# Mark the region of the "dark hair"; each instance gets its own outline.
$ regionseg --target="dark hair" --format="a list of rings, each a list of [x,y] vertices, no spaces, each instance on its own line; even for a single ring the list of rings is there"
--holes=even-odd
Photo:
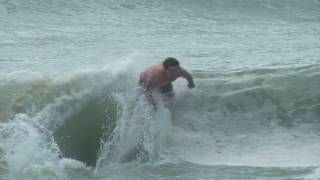
[[[170,66],[179,66],[179,61],[177,59],[170,57],[169,57],[165,59],[162,64],[163,64],[164,68],[166,69]]]

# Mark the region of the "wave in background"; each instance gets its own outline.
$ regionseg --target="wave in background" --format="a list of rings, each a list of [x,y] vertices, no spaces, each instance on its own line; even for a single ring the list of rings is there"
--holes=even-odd
[[[145,1],[126,0],[116,1],[112,0],[106,1],[96,0],[84,1],[69,1],[57,0],[53,1],[39,0],[27,1],[16,0],[12,1],[2,0],[0,3],[1,14],[4,15],[20,14],[21,15],[27,12],[33,14],[51,14],[61,16],[67,16],[84,15],[93,17],[100,14],[111,15],[109,11],[117,11],[118,13],[131,14],[132,12],[137,13],[139,10],[142,13],[155,13],[164,12],[164,10],[170,11],[177,14],[186,14],[190,16],[195,16],[199,15],[203,16],[208,15],[212,16],[213,15],[228,15],[232,16],[237,14],[246,17],[262,17],[290,19],[294,19],[299,18],[305,20],[319,20],[320,17],[318,11],[320,4],[318,0],[297,1],[287,0],[274,1],[266,0],[243,1],[231,0],[223,1],[219,0],[213,1],[203,0],[195,2],[193,1],[179,1],[181,0],[169,1],[164,0],[156,1]]]

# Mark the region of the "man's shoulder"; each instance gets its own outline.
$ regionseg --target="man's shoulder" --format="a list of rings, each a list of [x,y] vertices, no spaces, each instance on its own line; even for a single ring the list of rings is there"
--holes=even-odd
[[[142,75],[140,76],[148,76],[148,78],[150,78],[154,76],[157,76],[163,72],[163,68],[161,64],[158,64],[154,65],[148,68],[140,74]]]
[[[155,73],[155,74],[163,71],[164,69],[162,65],[161,64],[158,64],[154,65],[148,68],[147,71],[152,72],[150,73]]]
[[[149,68],[156,69],[163,69],[163,65],[161,64],[156,64],[152,66]]]

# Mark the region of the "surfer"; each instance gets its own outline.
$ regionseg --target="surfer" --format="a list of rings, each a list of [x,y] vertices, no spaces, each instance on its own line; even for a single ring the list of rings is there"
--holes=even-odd
[[[155,103],[153,98],[152,97],[152,93],[154,90],[158,90],[161,94],[165,95],[165,97],[170,98],[174,97],[172,82],[176,80],[177,78],[181,77],[185,78],[188,82],[188,87],[191,89],[195,87],[194,83],[193,78],[190,73],[179,65],[179,61],[175,58],[169,57],[164,60],[161,64],[154,65],[150,67],[144,71],[140,74],[139,84],[143,87],[144,91],[144,93],[148,101],[155,107]]]

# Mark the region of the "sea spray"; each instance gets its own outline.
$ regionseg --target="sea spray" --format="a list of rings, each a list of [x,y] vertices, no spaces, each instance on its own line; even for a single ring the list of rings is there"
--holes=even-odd
[[[155,99],[157,103],[156,108],[153,107],[146,101],[144,96],[139,93],[130,91],[125,94],[116,93],[114,96],[118,103],[117,110],[118,113],[116,125],[112,133],[100,149],[99,158],[96,167],[96,171],[103,165],[125,163],[152,163],[159,160],[162,147],[166,142],[170,133],[171,119],[170,111],[165,106],[157,94]]]
[[[15,119],[9,123],[1,124],[0,129],[0,137],[1,141],[0,146],[1,152],[1,163],[4,169],[8,169],[7,177],[15,179],[41,179],[41,177],[45,176],[49,179],[67,179],[67,174],[63,170],[58,167],[59,159],[60,161],[60,152],[58,147],[50,133],[42,126],[25,115],[17,115]]]

